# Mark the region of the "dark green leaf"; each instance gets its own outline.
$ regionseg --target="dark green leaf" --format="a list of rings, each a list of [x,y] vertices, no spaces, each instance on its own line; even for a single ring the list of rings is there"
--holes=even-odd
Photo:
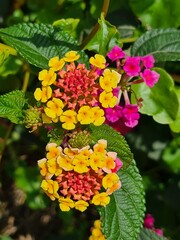
[[[143,98],[143,105],[141,109],[140,110],[141,113],[146,114],[152,116],[154,120],[162,124],[169,124],[173,122],[176,118],[178,110],[179,105],[177,96],[175,92],[174,86],[174,82],[170,75],[164,70],[160,68],[154,68],[154,70],[160,74],[160,78],[153,88],[149,88],[145,83],[137,84],[133,85],[132,87],[138,98]],[[131,99],[134,101],[134,98]]]
[[[174,29],[154,29],[150,31],[148,31],[144,34],[136,41],[132,47],[131,52],[133,56],[138,55],[142,56],[144,55],[153,54],[156,60],[156,62],[163,61],[179,61],[180,59],[180,30]]]
[[[49,59],[55,56],[63,57],[66,52],[72,50],[79,50],[77,43],[71,35],[57,28],[55,28],[51,25],[39,24],[25,23],[21,23],[23,24],[18,24],[4,29],[0,29],[0,35],[4,42],[13,47],[17,50],[17,52],[31,64],[41,68],[47,68]],[[80,52],[82,60],[84,60],[85,56],[84,52]]]
[[[0,96],[0,117],[8,118],[10,121],[17,124],[17,123],[21,123],[23,115],[22,114],[22,110],[26,102],[25,95],[23,91],[17,90]]]
[[[154,232],[151,230],[144,228],[143,228],[138,238],[138,240],[167,240],[167,238],[163,237],[162,237],[158,235]]]
[[[111,201],[105,208],[103,207],[99,209],[100,214],[102,218],[102,228],[105,235],[106,239],[111,240],[129,240],[136,239],[139,233],[142,226],[145,208],[144,204],[144,191],[141,177],[137,168],[135,165],[135,161],[131,162],[133,157],[127,144],[124,138],[118,133],[107,125],[104,125],[100,127],[90,127],[91,131],[92,140],[95,142],[100,139],[106,139],[108,142],[108,150],[117,152],[119,158],[122,160],[126,167],[122,168],[118,173],[118,177],[119,176],[122,183],[121,189],[115,192],[111,196]],[[128,166],[129,160],[132,164]]]
[[[102,216],[103,231],[106,237],[106,239],[127,240],[137,239],[137,236],[142,226],[145,208],[144,204],[144,192],[141,177],[136,167],[134,161],[128,168],[124,170],[120,170],[118,174],[121,180],[122,184],[121,189],[117,191],[112,194],[110,204],[105,207],[107,208],[101,208],[100,210],[101,218]]]

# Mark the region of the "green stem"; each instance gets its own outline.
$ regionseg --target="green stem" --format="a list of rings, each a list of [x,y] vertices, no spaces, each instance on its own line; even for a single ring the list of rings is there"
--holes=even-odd
[[[30,75],[30,73],[29,64],[25,64],[25,68],[24,66],[25,70],[24,78],[22,88],[23,91],[26,92],[28,86]]]
[[[92,39],[99,29],[99,23],[96,23],[96,24],[88,36],[85,38],[80,46],[81,49],[83,49],[91,39]],[[106,17],[108,11],[110,0],[104,0],[101,12],[100,16],[101,15],[103,14],[104,18]]]

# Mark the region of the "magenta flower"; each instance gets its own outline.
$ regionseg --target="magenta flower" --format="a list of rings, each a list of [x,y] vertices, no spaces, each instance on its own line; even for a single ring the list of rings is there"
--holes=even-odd
[[[143,73],[140,73],[140,75],[144,81],[146,85],[150,87],[150,88],[154,86],[158,81],[160,76],[160,74],[158,74],[158,73],[154,71],[149,69],[145,69]]]
[[[158,229],[154,227],[154,224],[155,220],[152,215],[148,213],[149,214],[146,214],[144,221],[144,227],[148,229],[150,229],[156,233],[158,234],[156,235],[163,236],[163,230],[162,229]]]
[[[122,118],[122,107],[120,106],[116,106],[113,108],[108,108],[104,109],[105,113],[105,116],[107,120],[113,123],[117,121],[121,116]]]
[[[152,229],[154,226],[154,221],[155,221],[152,215],[150,214],[146,214],[144,221],[144,227],[150,229]]]
[[[112,49],[107,55],[111,61],[116,61],[114,60],[120,59],[125,57],[125,54],[120,47],[116,45],[116,47],[115,45]]]
[[[140,114],[138,112],[138,107],[137,105],[127,104],[124,108],[122,112],[125,120],[125,124],[126,126],[131,128],[135,127],[138,123],[139,117],[140,119]]]
[[[139,63],[140,65],[140,57],[128,57],[127,56],[126,61],[123,68],[125,72],[126,72],[128,76],[133,76],[131,77],[138,76],[141,69]]]
[[[146,68],[150,68],[154,67],[154,64],[155,60],[153,56],[154,55],[146,55],[148,56],[141,57],[141,59],[143,63],[143,64],[145,67]]]

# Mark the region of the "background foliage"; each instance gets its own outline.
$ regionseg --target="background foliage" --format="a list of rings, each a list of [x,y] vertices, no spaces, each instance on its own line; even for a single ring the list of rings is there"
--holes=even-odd
[[[144,106],[141,111],[141,119],[139,125],[131,132],[124,136],[130,146],[142,177],[146,195],[146,211],[151,213],[155,218],[156,227],[163,228],[165,236],[169,239],[178,240],[180,235],[180,229],[178,224],[180,220],[180,181],[179,177],[180,165],[180,137],[179,133],[180,119],[180,109],[179,105],[180,97],[180,68],[179,64],[180,56],[180,42],[179,33],[180,19],[179,14],[180,4],[179,0],[150,0],[140,1],[136,0],[122,1],[111,0],[108,12],[105,21],[100,15],[103,1],[67,0],[13,0],[0,0],[0,34],[2,41],[7,43],[11,48],[0,43],[0,95],[7,94],[13,90],[26,90],[28,95],[38,85],[37,74],[40,68],[47,66],[48,56],[61,55],[74,44],[76,48],[88,34],[99,19],[99,24],[104,28],[89,43],[86,47],[87,54],[91,54],[90,50],[106,53],[110,47],[120,39],[120,43],[125,50],[133,55],[142,55],[153,53],[158,63],[156,69],[161,75],[162,80],[151,90],[147,90],[145,85],[137,86],[133,89],[144,99]],[[40,182],[36,163],[44,154],[44,150],[47,140],[46,133],[41,129],[31,134],[22,125],[13,125],[9,120],[15,123],[21,123],[21,117],[18,113],[25,103],[24,96],[17,96],[17,101],[4,106],[4,98],[0,98],[1,117],[8,116],[8,120],[0,118],[0,151],[1,163],[0,168],[1,172],[0,177],[1,184],[0,197],[0,229],[1,239],[47,239],[88,239],[93,221],[99,217],[97,210],[93,208],[82,214],[76,212],[64,213],[57,211],[57,206],[49,201],[39,189]],[[143,230],[138,239],[161,239],[148,230]],[[24,31],[29,36],[35,36],[31,43],[27,39],[23,39]],[[62,41],[66,43],[63,48],[56,48],[56,44]],[[108,214],[113,210],[108,209],[100,215]],[[86,62],[85,56],[82,52],[81,59]],[[60,27],[63,32],[56,31],[56,27]],[[100,48],[99,39],[104,39]],[[108,220],[113,222],[113,214]],[[108,227],[108,221],[105,227],[105,232]],[[54,45],[50,44],[53,37]],[[16,29],[11,27],[18,24]],[[68,38],[70,33],[73,38]],[[161,84],[163,80],[167,84]],[[159,68],[163,67],[166,71]]]

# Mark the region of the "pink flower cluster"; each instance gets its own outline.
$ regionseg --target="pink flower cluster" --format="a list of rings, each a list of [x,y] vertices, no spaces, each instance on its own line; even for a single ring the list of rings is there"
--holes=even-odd
[[[163,236],[163,230],[162,229],[158,229],[154,227],[154,224],[155,220],[151,214],[146,214],[144,221],[144,227],[148,229],[150,229],[156,233],[160,236]]]
[[[119,100],[117,105],[113,108],[106,108],[105,111],[106,123],[114,128],[124,134],[137,125],[140,115],[138,112],[139,109],[142,105],[142,99],[137,99],[136,95],[135,97],[137,101],[137,104],[131,104],[130,100],[129,93],[132,94],[130,86],[133,84],[141,83],[144,82],[147,86],[151,88],[158,82],[160,75],[155,71],[151,69],[154,65],[155,60],[152,55],[132,57],[126,55],[124,51],[118,46],[114,46],[111,51],[107,55],[111,62],[116,62],[116,67],[117,71],[121,74],[121,79],[119,83],[117,88],[115,89],[113,93]],[[123,95],[124,99],[121,101]]]
[[[107,54],[107,55],[111,61],[118,61],[121,59],[125,59],[125,63],[124,64],[123,69],[126,75],[130,77],[138,77],[140,76],[147,86],[152,87],[158,82],[159,78],[159,74],[151,69],[153,66],[154,68],[154,63],[155,61],[153,56],[151,55],[149,55],[141,57],[142,56],[133,57],[127,56],[126,58],[125,54],[120,47],[116,46]]]

